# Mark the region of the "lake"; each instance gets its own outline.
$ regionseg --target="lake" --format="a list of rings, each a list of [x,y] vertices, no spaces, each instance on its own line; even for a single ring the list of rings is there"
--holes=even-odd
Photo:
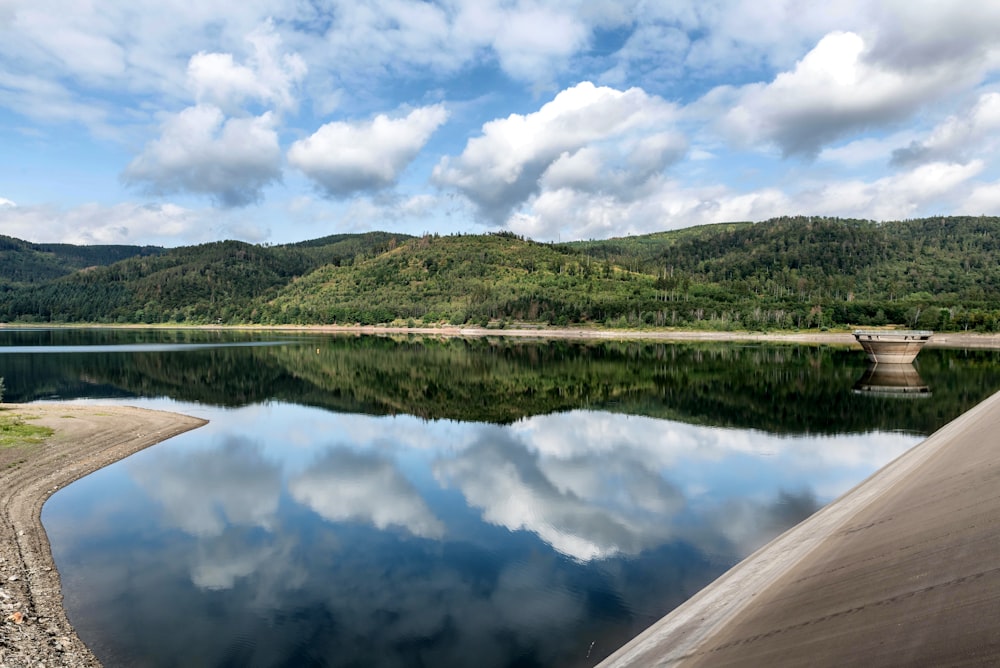
[[[8,401],[108,402],[171,410],[207,418],[210,423],[100,470],[54,494],[41,515],[61,574],[67,611],[80,636],[108,666],[591,666],[760,546],[841,494],[1000,387],[1000,355],[993,351],[924,349],[905,384],[918,389],[905,395],[881,390],[859,350],[842,347],[715,343],[627,343],[343,336],[198,330],[0,329],[0,369]]]

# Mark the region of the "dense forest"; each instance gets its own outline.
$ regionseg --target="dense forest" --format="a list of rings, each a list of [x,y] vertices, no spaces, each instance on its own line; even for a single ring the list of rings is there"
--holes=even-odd
[[[228,241],[178,248],[34,244],[0,236],[0,322],[298,324],[472,324],[501,328],[513,322],[614,327],[687,327],[703,329],[760,330],[892,325],[927,329],[997,331],[1000,320],[1000,217],[947,217],[885,222],[817,217],[785,217],[758,223],[727,223],[617,239],[556,244],[536,242],[507,233],[417,237],[379,232],[331,236],[295,244],[259,245]]]

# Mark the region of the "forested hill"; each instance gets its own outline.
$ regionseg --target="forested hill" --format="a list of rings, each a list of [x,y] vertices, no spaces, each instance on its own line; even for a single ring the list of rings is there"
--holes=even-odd
[[[727,223],[625,238],[558,244],[537,243],[508,233],[420,237],[383,233],[338,235],[290,245],[262,246],[230,241],[159,251],[57,277],[40,271],[0,286],[0,321],[114,322],[335,323],[472,323],[500,327],[511,321],[612,326],[685,327],[756,330],[892,324],[919,328],[997,330],[1000,310],[1000,217],[946,217],[881,223],[816,217],[785,217],[759,223]]]
[[[99,245],[87,246],[56,243],[46,244],[35,244],[0,234],[0,285],[14,285],[44,282],[93,266],[105,266],[128,258],[161,254],[165,250],[158,246]]]

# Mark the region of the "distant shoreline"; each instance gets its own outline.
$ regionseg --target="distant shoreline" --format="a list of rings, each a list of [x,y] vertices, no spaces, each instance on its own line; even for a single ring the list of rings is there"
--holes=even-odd
[[[615,340],[672,342],[677,341],[740,341],[844,345],[858,345],[852,332],[761,332],[674,330],[659,330],[655,331],[576,328],[526,328],[520,327],[500,329],[461,326],[429,327],[414,327],[318,325],[282,326],[232,326],[224,328],[318,332],[344,334],[385,335],[412,334],[453,337],[509,337],[563,340]],[[1000,349],[1000,334],[962,333],[947,332],[933,335],[926,346],[936,347]]]
[[[503,329],[453,325],[413,327],[385,325],[209,325],[161,324],[94,324],[0,323],[0,329],[38,328],[151,329],[261,331],[282,331],[324,333],[348,335],[384,335],[389,336],[412,335],[459,338],[505,337],[543,340],[646,341],[673,342],[700,341],[738,342],[742,341],[857,346],[852,330],[823,332],[818,331],[788,332],[683,330],[623,330],[582,327],[516,326]],[[1000,349],[1000,333],[942,332],[933,335],[926,347]]]

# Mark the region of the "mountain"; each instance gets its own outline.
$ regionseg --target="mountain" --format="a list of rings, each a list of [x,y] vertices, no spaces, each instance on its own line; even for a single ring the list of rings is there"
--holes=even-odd
[[[2,242],[21,260],[16,280],[0,283],[0,321],[52,322],[335,323],[475,323],[499,327],[510,321],[558,325],[597,324],[607,327],[686,327],[753,330],[893,325],[940,330],[957,329],[997,330],[1000,312],[1000,219],[993,217],[947,217],[885,222],[816,217],[784,217],[758,223],[730,223],[607,240],[546,245],[508,233],[418,237],[380,232],[338,235],[293,244],[265,246],[229,241],[165,250],[33,244],[3,237]],[[133,254],[113,262],[113,252]]]
[[[0,286],[39,283],[49,281],[89,267],[104,266],[132,257],[156,255],[165,252],[163,248],[152,246],[105,245],[83,246],[64,244],[35,244],[0,234]]]

